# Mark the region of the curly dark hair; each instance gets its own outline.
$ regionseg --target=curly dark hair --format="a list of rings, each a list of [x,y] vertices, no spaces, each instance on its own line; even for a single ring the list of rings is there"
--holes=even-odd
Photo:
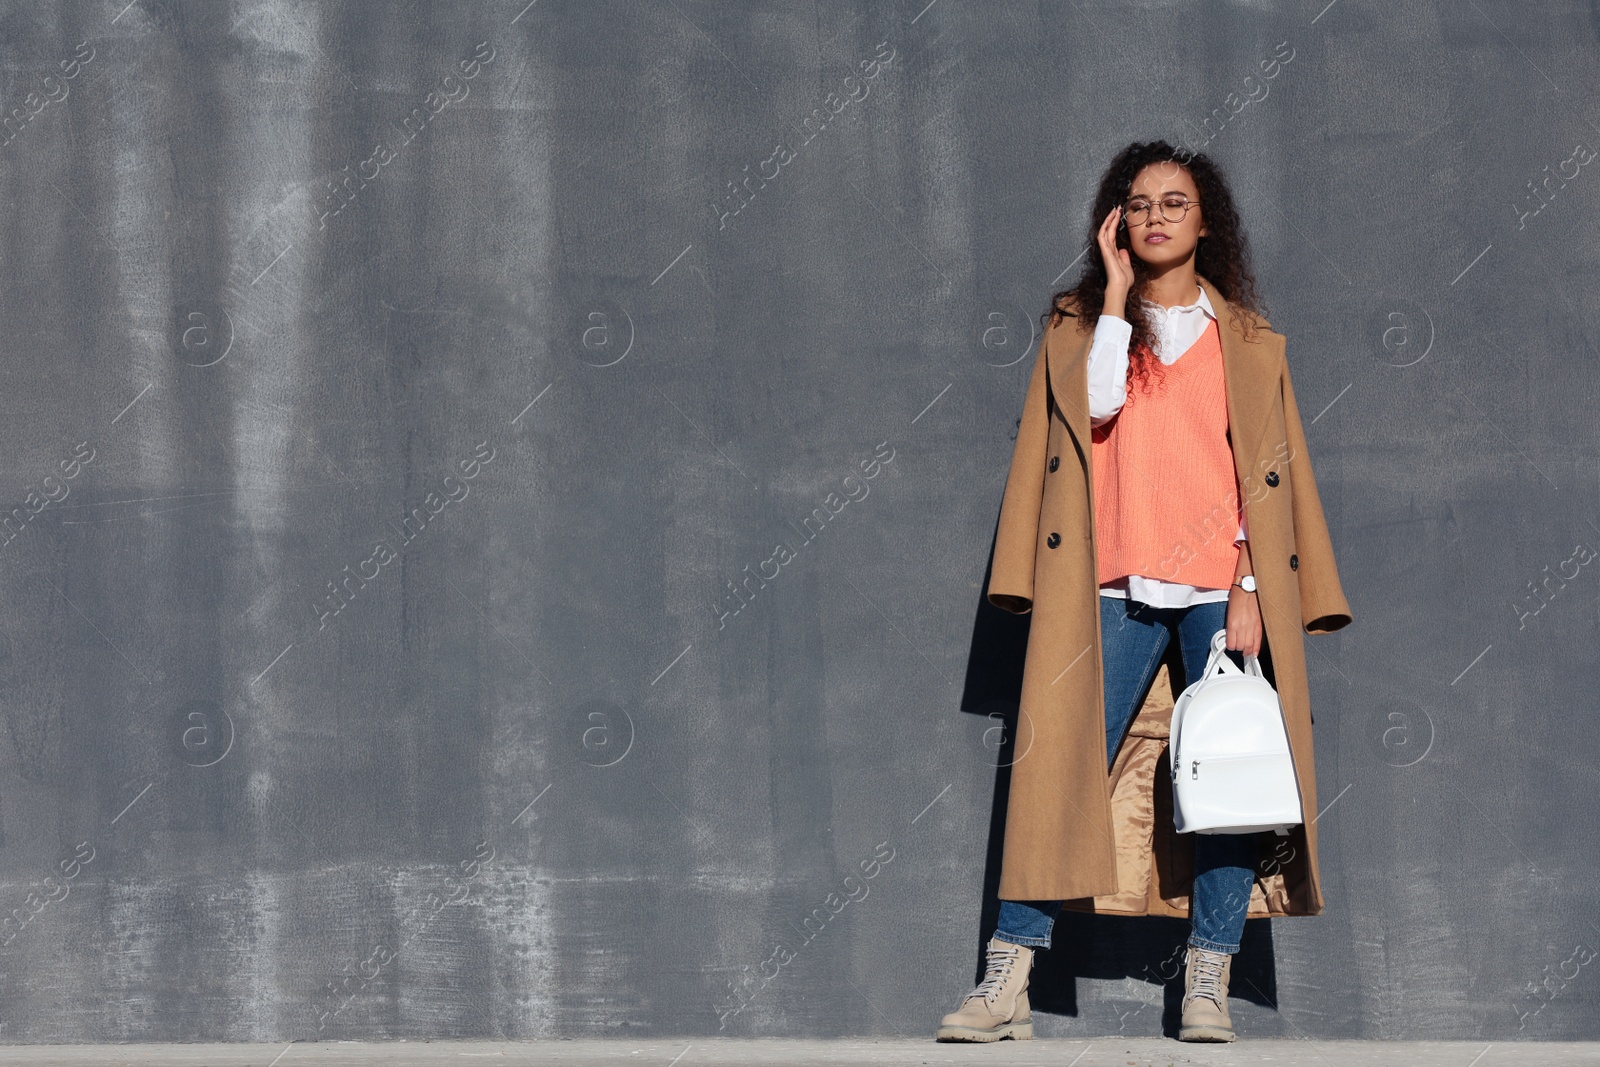
[[[1041,316],[1047,329],[1065,317],[1076,317],[1078,329],[1091,332],[1101,315],[1108,278],[1098,247],[1097,232],[1106,215],[1130,196],[1132,182],[1145,166],[1170,161],[1188,170],[1197,187],[1208,234],[1201,238],[1195,254],[1195,269],[1230,302],[1246,312],[1239,326],[1249,338],[1257,325],[1267,325],[1264,306],[1257,295],[1246,234],[1226,179],[1219,166],[1207,156],[1176,147],[1163,140],[1130,144],[1113,158],[1101,179],[1088,224],[1087,254],[1076,284],[1053,295],[1050,309]],[[1116,247],[1128,248],[1135,281],[1124,313],[1133,330],[1130,345],[1130,379],[1147,385],[1152,374],[1161,375],[1161,365],[1153,350],[1154,329],[1148,313],[1137,298],[1146,293],[1150,279],[1149,268],[1131,250],[1126,226],[1117,232]]]

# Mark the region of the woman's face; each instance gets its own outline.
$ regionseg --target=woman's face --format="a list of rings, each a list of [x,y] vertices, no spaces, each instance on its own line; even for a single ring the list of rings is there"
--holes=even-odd
[[[1188,170],[1174,161],[1146,165],[1134,179],[1128,199],[1124,204],[1123,221],[1127,228],[1131,253],[1152,266],[1164,267],[1183,262],[1193,256],[1200,236],[1206,233],[1202,206],[1190,206],[1180,221],[1170,221],[1163,212],[1161,203],[1182,198],[1192,203],[1200,201],[1198,188]],[[1129,208],[1147,204],[1150,208],[1141,217]],[[1169,206],[1169,210],[1174,217],[1180,213]]]

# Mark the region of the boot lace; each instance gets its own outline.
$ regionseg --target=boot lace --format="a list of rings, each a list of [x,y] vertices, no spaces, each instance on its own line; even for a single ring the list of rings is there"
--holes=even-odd
[[[1014,964],[1020,955],[1019,949],[1015,946],[1004,947],[991,946],[988,954],[985,977],[966,999],[981,997],[990,1003],[994,1003],[1002,987],[1010,976]]]
[[[1194,966],[1195,970],[1190,998],[1207,997],[1217,1004],[1220,1010],[1223,1006],[1224,995],[1221,990],[1221,981],[1224,967],[1227,962],[1227,955],[1200,949],[1194,949]]]

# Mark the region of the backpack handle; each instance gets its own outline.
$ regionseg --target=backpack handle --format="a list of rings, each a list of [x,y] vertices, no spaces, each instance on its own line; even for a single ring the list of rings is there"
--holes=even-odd
[[[1244,674],[1264,679],[1258,656],[1254,654],[1244,654],[1245,669],[1241,672],[1225,653],[1226,629],[1219,629],[1213,636],[1210,643],[1210,654],[1204,674],[1203,679],[1207,680],[1221,673]]]

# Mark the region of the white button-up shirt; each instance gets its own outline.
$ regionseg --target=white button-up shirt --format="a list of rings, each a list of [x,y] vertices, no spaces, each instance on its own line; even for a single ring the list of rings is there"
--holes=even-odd
[[[1117,414],[1125,403],[1132,327],[1124,318],[1101,314],[1088,357],[1088,408],[1092,426],[1101,426]],[[1156,329],[1154,351],[1165,366],[1175,363],[1200,337],[1217,316],[1203,288],[1199,287],[1197,302],[1168,309],[1147,301]],[[1128,575],[1100,587],[1101,596],[1128,597],[1155,607],[1180,607],[1229,599],[1229,589],[1209,589],[1137,575]],[[1241,513],[1241,524],[1234,543],[1247,540]]]

